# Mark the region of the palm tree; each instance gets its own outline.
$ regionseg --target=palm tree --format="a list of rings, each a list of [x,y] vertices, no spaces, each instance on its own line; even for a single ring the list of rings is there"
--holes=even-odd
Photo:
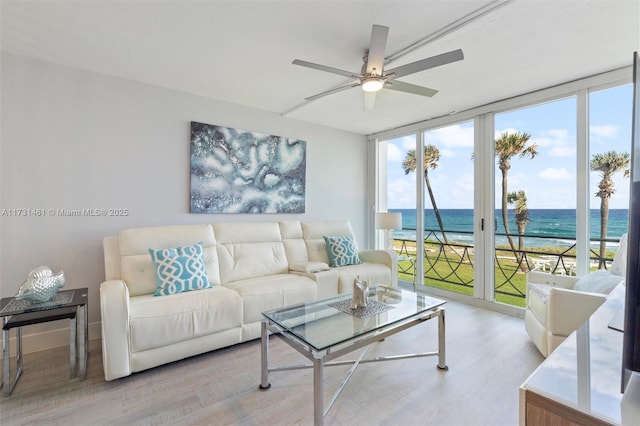
[[[594,154],[590,163],[590,167],[591,171],[599,171],[602,178],[598,186],[599,190],[595,195],[601,199],[600,208],[600,226],[601,224],[600,234],[599,269],[605,268],[606,244],[607,230],[609,210],[609,200],[615,191],[612,179],[613,174],[618,172],[624,170],[624,176],[629,178],[629,169],[630,155],[626,152],[620,152],[610,151],[605,153],[598,153]]]
[[[518,254],[516,257],[517,261],[520,265],[521,268],[525,273],[529,265],[522,264],[522,259],[524,256],[523,252],[524,244],[524,236],[527,225],[530,221],[528,217],[528,210],[526,194],[524,190],[509,192],[507,198],[508,204],[515,204],[515,222],[517,226],[519,238],[518,241]]]
[[[518,250],[522,252],[524,244],[524,237],[526,226],[530,222],[528,215],[527,198],[524,190],[509,192],[506,199],[509,204],[515,204],[515,222],[518,228],[519,239],[518,244]]]
[[[508,203],[508,185],[507,178],[508,172],[511,166],[510,159],[515,156],[522,158],[529,157],[532,159],[538,154],[536,144],[526,146],[531,136],[525,132],[516,132],[512,133],[504,132],[495,141],[495,154],[498,159],[498,165],[502,175],[502,192],[501,196],[502,200],[501,207],[503,224],[512,252],[517,253],[509,230],[507,205]]]
[[[426,145],[424,149],[424,177],[431,203],[443,238],[446,244],[449,243],[445,233],[443,224],[435,199],[431,186],[428,173],[429,168],[433,170],[437,168],[440,155],[438,148],[433,145]],[[415,171],[417,167],[416,160],[416,151],[414,149],[408,151],[402,163],[405,175]]]

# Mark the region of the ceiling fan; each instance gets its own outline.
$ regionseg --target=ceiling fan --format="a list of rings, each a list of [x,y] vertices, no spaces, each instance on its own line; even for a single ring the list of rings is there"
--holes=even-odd
[[[359,86],[364,90],[364,110],[371,110],[374,104],[376,92],[384,88],[423,96],[432,97],[438,92],[437,90],[399,81],[396,78],[433,68],[464,59],[463,53],[460,49],[431,57],[387,70],[384,69],[384,56],[389,28],[381,25],[373,25],[368,53],[363,58],[364,63],[360,74],[298,59],[293,60],[293,64],[331,73],[355,79],[353,83],[328,90],[304,99],[311,101],[335,93]]]

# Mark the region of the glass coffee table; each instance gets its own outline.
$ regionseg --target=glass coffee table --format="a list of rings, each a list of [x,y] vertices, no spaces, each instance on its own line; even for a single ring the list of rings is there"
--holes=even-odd
[[[445,301],[410,291],[382,286],[370,288],[367,307],[350,310],[351,294],[344,294],[326,299],[318,300],[269,311],[263,313],[261,333],[261,383],[258,389],[265,390],[270,389],[269,373],[273,372],[306,368],[313,368],[314,394],[314,424],[319,425],[323,424],[324,418],[360,363],[430,356],[438,356],[437,368],[447,370],[445,355]],[[438,316],[438,351],[363,359],[370,345],[396,333]],[[279,333],[283,340],[311,361],[311,365],[292,366],[273,368],[269,366],[269,333]],[[323,372],[325,366],[340,365],[353,364],[344,381],[325,408],[323,392]],[[362,347],[367,347],[357,360],[329,362]]]

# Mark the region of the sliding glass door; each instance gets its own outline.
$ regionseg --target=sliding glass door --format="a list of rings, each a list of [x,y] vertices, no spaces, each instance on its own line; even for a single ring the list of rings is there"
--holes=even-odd
[[[474,143],[474,121],[467,121],[423,132],[424,172],[421,178],[424,184],[423,188],[424,236],[423,278],[420,283],[430,287],[473,296],[474,278],[474,165],[473,159]]]
[[[621,235],[627,230],[629,181],[626,175],[629,166],[625,153],[629,152],[631,128],[631,87],[623,72],[612,72],[610,76],[598,76],[581,84],[573,83],[497,103],[460,114],[465,120],[454,121],[454,117],[444,117],[371,136],[378,149],[376,211],[401,211],[403,228],[395,231],[394,249],[399,258],[399,282],[404,285],[415,283],[417,289],[455,298],[473,298],[475,303],[490,303],[504,312],[518,313],[525,304],[527,272],[534,271],[579,276],[595,269],[609,267]]]
[[[495,216],[496,220],[495,239],[495,301],[524,307],[526,271],[536,270],[568,274],[574,273],[576,260],[576,99],[573,97],[495,115]]]
[[[610,269],[613,258],[618,249],[620,238],[628,230],[629,208],[629,177],[631,145],[632,95],[633,86],[628,84],[621,86],[594,91],[589,94],[589,155],[590,177],[589,198],[590,222],[589,271],[597,269]]]
[[[457,124],[380,142],[382,168],[386,169],[386,179],[380,185],[381,190],[378,202],[379,211],[401,212],[403,228],[394,232],[394,247],[398,257],[399,279],[404,282],[472,295],[474,278],[473,262],[474,218],[474,176],[473,165],[474,129],[473,120]]]
[[[394,230],[393,235],[394,242],[393,246],[398,258],[398,278],[400,282],[413,285],[415,281],[416,267],[416,253],[419,253],[419,245],[415,243],[419,237],[417,223],[418,216],[416,206],[416,174],[415,165],[408,165],[408,157],[416,152],[416,143],[417,139],[415,135],[410,135],[379,142],[377,150],[380,154],[379,169],[387,172],[380,175],[377,211],[382,212],[388,211],[402,214],[402,229]],[[382,233],[378,240],[384,239]]]

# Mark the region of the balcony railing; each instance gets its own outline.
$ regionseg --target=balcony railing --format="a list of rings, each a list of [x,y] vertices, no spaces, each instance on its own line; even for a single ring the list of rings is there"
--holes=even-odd
[[[554,274],[575,275],[576,257],[576,247],[575,236],[559,237],[524,235],[526,241],[550,241],[549,245],[537,244],[532,247],[514,251],[506,244],[496,244],[494,259],[496,300],[518,306],[523,306],[526,293],[526,271],[537,270]],[[444,242],[439,230],[425,230],[426,235],[423,246],[424,272],[422,284],[418,278],[415,283],[440,288],[473,295],[474,277],[474,245],[457,242]],[[399,256],[398,269],[399,279],[414,281],[417,246],[415,240],[394,238],[394,247]],[[606,264],[612,261],[612,257],[601,258],[597,250],[590,249],[590,268],[595,270],[603,259]],[[444,230],[449,235],[474,235],[469,231]],[[566,241],[566,245],[557,245],[558,240]],[[616,243],[619,239],[608,239],[605,241]],[[495,233],[499,237],[506,237],[506,234]],[[599,242],[599,239],[592,239],[591,242]],[[518,235],[511,235],[517,239]]]

